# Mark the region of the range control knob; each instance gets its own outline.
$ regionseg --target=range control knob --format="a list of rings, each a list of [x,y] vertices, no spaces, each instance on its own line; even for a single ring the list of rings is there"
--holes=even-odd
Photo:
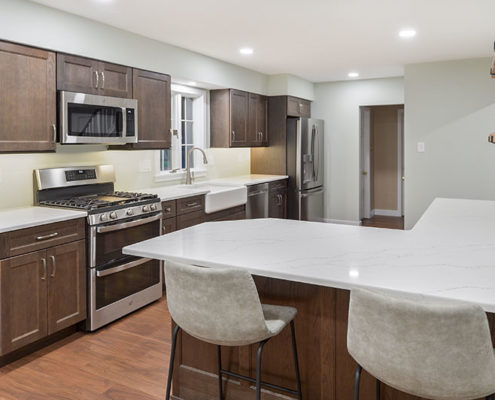
[[[150,207],[151,211],[156,211],[157,209],[157,205],[155,204],[151,204]]]
[[[133,209],[130,208],[126,210],[126,214],[129,216],[132,216],[134,213]]]
[[[108,217],[107,218],[107,214],[101,214],[99,219],[101,220],[99,221],[105,222],[103,221],[107,221]]]
[[[148,205],[144,205],[142,208],[143,213],[144,212],[148,212],[150,211],[150,207]]]
[[[117,213],[114,211],[110,213],[109,216],[111,219],[116,219],[117,217]]]

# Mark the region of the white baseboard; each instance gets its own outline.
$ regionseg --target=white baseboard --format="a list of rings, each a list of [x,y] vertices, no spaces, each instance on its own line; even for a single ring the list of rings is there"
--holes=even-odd
[[[401,217],[402,215],[400,210],[385,210],[376,209],[372,210],[372,215],[385,216]]]
[[[323,219],[323,222],[336,224],[351,225],[357,226],[361,225],[361,221],[346,220],[330,219]]]

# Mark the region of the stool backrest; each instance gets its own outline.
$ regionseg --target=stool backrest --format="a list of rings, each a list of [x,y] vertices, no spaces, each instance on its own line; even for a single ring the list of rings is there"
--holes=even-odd
[[[351,291],[347,341],[349,354],[368,372],[383,382],[397,389],[416,396],[436,400],[472,399],[484,397],[495,392],[495,360],[487,318],[481,307],[466,303],[428,300],[423,297],[410,297],[391,295],[387,293],[356,289]]]
[[[269,333],[256,287],[252,277],[247,271],[229,268],[221,269],[205,268],[167,261],[165,269],[166,288],[168,308],[174,321],[187,333],[201,340],[215,344],[236,346],[246,344],[252,344]]]

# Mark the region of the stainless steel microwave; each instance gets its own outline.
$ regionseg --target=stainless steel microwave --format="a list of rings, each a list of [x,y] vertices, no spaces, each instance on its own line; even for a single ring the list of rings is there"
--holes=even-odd
[[[131,143],[138,143],[138,129],[137,100],[62,91],[59,94],[60,142],[64,144],[110,144],[115,145]]]

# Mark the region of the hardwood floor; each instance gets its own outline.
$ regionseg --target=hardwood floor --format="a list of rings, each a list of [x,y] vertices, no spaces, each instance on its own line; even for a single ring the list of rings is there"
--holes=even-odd
[[[404,230],[404,217],[399,217],[379,216],[375,216],[368,219],[362,219],[362,226],[382,228],[397,229]]]
[[[39,400],[43,399],[64,400],[163,400],[165,396],[166,380],[170,351],[171,321],[165,299],[161,300],[94,333],[85,333],[79,332],[55,344],[23,358],[0,369],[0,400]]]

